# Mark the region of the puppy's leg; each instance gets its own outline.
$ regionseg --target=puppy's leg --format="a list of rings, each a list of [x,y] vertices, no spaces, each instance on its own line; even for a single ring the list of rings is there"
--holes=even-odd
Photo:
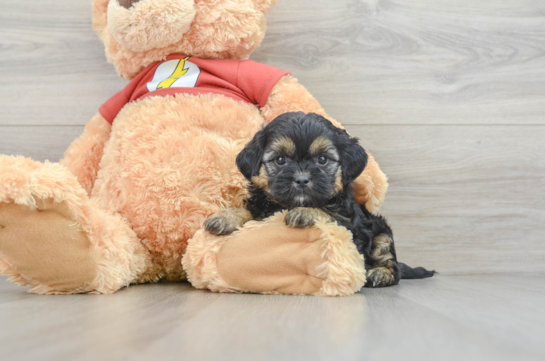
[[[331,221],[335,220],[330,215],[318,208],[297,207],[293,209],[288,212],[285,218],[285,222],[287,226],[294,228],[307,228],[312,227],[318,220]]]
[[[206,220],[204,224],[205,230],[214,235],[225,235],[233,233],[238,228],[242,227],[244,224],[253,219],[251,214],[246,208],[235,208],[233,209],[227,209],[219,211]]]
[[[393,239],[387,233],[382,233],[374,238],[371,250],[369,257],[366,261],[366,271],[367,281],[364,287],[383,287],[397,284],[400,278],[400,274],[396,259]]]

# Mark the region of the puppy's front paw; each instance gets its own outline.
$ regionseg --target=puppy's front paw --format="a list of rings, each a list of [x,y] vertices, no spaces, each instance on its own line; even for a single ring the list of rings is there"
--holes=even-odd
[[[216,213],[206,220],[204,223],[205,230],[210,233],[216,235],[227,235],[232,233],[236,230],[241,227],[252,218],[252,217],[249,211],[243,208],[237,208],[235,209],[228,209],[220,211]]]
[[[233,222],[231,222],[229,218],[220,216],[213,215],[205,221],[204,226],[206,231],[212,234],[217,235],[227,235],[233,233],[236,229],[238,225]]]
[[[331,218],[324,212],[318,209],[314,208],[297,207],[288,212],[285,218],[285,222],[287,226],[294,228],[308,228],[314,226],[317,220],[321,219],[328,220]]]
[[[367,279],[365,286],[366,287],[374,288],[390,286],[394,283],[395,278],[391,270],[385,267],[377,267],[368,270],[366,275]]]

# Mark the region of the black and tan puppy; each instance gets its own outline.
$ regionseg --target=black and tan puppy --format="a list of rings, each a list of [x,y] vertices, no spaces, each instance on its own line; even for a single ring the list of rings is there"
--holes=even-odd
[[[281,210],[289,210],[284,220],[288,226],[298,228],[312,227],[317,220],[335,221],[352,232],[354,242],[359,252],[364,255],[367,277],[366,287],[380,287],[398,284],[400,278],[423,278],[432,276],[434,272],[419,268],[413,269],[397,261],[392,232],[385,219],[369,212],[355,201],[351,183],[362,173],[367,163],[367,154],[355,138],[350,137],[346,131],[338,128],[321,115],[298,112],[280,115],[257,134],[237,157],[237,165],[242,174],[251,182],[250,195],[245,208],[224,210],[215,214],[205,222],[206,230],[216,235],[230,234],[249,220],[262,220]]]

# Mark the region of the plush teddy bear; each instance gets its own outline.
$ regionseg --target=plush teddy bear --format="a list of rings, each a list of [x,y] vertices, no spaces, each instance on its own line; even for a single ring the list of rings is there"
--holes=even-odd
[[[236,168],[235,157],[261,127],[282,113],[296,111],[319,113],[341,126],[325,113],[316,99],[286,71],[245,59],[260,45],[265,33],[265,14],[275,4],[274,0],[93,0],[93,26],[104,44],[108,61],[114,64],[120,76],[132,82],[106,103],[87,124],[84,133],[68,148],[61,163],[40,163],[24,157],[0,156],[0,272],[21,286],[31,285],[31,292],[42,294],[112,293],[132,283],[188,279],[196,287],[233,292],[266,292],[327,295],[347,295],[359,290],[365,281],[364,261],[353,246],[349,231],[333,224],[318,224],[312,229],[292,229],[285,226],[279,214],[263,222],[250,222],[242,229],[227,237],[213,236],[199,230],[210,215],[223,208],[240,207],[247,194],[245,179]],[[368,166],[355,183],[356,199],[371,211],[376,211],[384,198],[388,182],[370,154]]]

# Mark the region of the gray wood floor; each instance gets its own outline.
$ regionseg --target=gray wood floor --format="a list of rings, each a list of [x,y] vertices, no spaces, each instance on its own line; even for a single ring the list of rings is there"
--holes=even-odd
[[[529,275],[487,275],[482,276],[442,276],[425,280],[405,281],[395,287],[371,290],[346,298],[322,298],[307,296],[223,295],[196,290],[187,284],[166,284],[134,286],[113,295],[38,296],[26,294],[19,287],[0,281],[0,360],[233,360],[375,360],[379,361],[400,360],[414,361],[443,360],[463,361],[544,360],[543,339],[545,332],[545,277]]]

